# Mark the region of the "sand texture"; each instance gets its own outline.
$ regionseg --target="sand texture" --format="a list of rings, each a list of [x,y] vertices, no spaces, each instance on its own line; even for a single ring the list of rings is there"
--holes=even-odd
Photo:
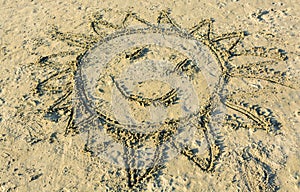
[[[176,191],[180,192],[223,191],[300,191],[299,127],[300,123],[300,22],[300,4],[297,0],[273,1],[248,1],[244,0],[200,1],[193,0],[179,1],[83,1],[16,1],[0,0],[0,191]]]

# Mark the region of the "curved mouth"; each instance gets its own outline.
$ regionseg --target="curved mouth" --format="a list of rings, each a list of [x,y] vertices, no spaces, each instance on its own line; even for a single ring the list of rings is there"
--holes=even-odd
[[[140,105],[144,107],[150,106],[151,105],[156,106],[161,105],[165,107],[176,104],[179,102],[179,89],[177,88],[173,88],[169,86],[165,83],[161,81],[155,81],[151,80],[140,82],[138,82],[137,91],[130,90],[125,86],[127,85],[122,85],[111,76],[112,80],[116,87],[119,91],[127,100],[136,102]],[[162,91],[165,94],[161,94]],[[167,90],[168,88],[168,91],[164,91]]]

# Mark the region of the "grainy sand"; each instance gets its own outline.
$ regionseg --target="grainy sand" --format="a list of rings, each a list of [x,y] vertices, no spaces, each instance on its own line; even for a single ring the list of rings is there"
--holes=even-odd
[[[1,0],[0,6],[0,191],[239,191],[300,191],[299,135],[300,117],[300,66],[299,62],[300,48],[300,5],[298,1],[257,1],[235,0],[211,1],[128,1],[86,1],[82,3],[71,1],[13,1]],[[101,124],[103,130],[99,131],[99,123],[94,116],[90,118],[82,103],[77,78],[83,78],[83,87],[93,83],[98,92],[93,95],[95,110],[105,123]],[[154,134],[143,140],[142,134],[133,135],[125,125],[133,123],[127,117],[128,113],[140,124],[150,121],[164,123],[158,130],[152,127],[141,133]],[[139,34],[129,30],[151,25],[171,30],[170,35],[165,31],[152,34],[150,28]],[[196,58],[205,58],[198,69],[199,63],[194,65],[189,56],[194,55],[192,42],[199,42],[204,50],[195,54]],[[176,80],[135,82],[152,77],[152,72],[162,79],[167,74]],[[109,67],[96,71],[93,66],[102,62]],[[143,147],[133,150],[134,142],[146,144],[150,149]],[[211,91],[219,78],[223,93],[218,89]],[[100,75],[99,79],[94,79],[90,76],[93,72]],[[209,100],[211,93],[222,96]],[[113,35],[120,31],[127,31],[129,34]],[[132,160],[137,160],[144,164],[140,167]],[[172,141],[167,133],[176,134]],[[125,51],[117,51],[122,46],[127,46]],[[181,131],[176,129],[177,125],[185,128]],[[201,66],[210,66],[206,72]],[[103,61],[112,54],[107,63]],[[157,42],[155,47],[148,42]],[[157,64],[153,59],[163,61]],[[171,73],[161,73],[164,69]],[[141,157],[131,155],[141,153]],[[167,92],[166,98],[160,96]],[[80,76],[78,71],[85,75]]]

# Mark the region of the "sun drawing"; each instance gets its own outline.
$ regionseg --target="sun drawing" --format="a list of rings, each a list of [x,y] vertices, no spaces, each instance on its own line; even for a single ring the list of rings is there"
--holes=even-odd
[[[56,27],[50,34],[52,39],[67,43],[71,50],[40,57],[36,63],[38,68],[43,70],[47,74],[36,85],[34,94],[44,103],[43,118],[57,122],[65,122],[65,136],[89,133],[86,137],[85,151],[95,156],[104,156],[108,159],[111,147],[122,155],[121,160],[114,160],[115,166],[123,165],[125,184],[112,186],[111,190],[143,190],[148,182],[159,176],[159,172],[165,167],[165,161],[173,155],[167,149],[171,149],[178,155],[182,155],[197,166],[204,172],[214,172],[219,159],[226,148],[222,136],[225,129],[249,129],[266,132],[266,137],[272,137],[277,134],[282,126],[271,110],[244,101],[245,95],[254,96],[270,89],[255,87],[244,91],[235,84],[236,79],[256,80],[265,84],[282,86],[292,88],[286,73],[271,68],[287,58],[286,53],[280,49],[244,46],[244,38],[250,34],[242,30],[218,35],[213,29],[213,19],[205,19],[190,28],[183,28],[172,19],[168,11],[160,11],[156,23],[149,22],[133,12],[125,12],[119,22],[110,22],[109,17],[111,10],[102,10],[92,16],[90,23],[91,34],[76,34],[60,32]],[[241,176],[240,187],[249,190],[277,190],[274,173],[267,164],[250,154],[251,148],[246,148],[238,161]],[[136,159],[134,154],[142,151],[146,146],[153,149],[147,159],[140,158]],[[234,63],[234,58],[250,57],[253,62]],[[125,118],[128,113],[136,119],[135,123]],[[89,77],[88,74],[96,74],[97,78]],[[257,176],[254,180],[248,179],[253,175]],[[94,66],[98,61],[102,66]],[[103,131],[98,134],[99,126]],[[195,107],[192,101],[197,101]],[[180,127],[185,127],[183,132]],[[170,82],[167,78],[173,78]]]

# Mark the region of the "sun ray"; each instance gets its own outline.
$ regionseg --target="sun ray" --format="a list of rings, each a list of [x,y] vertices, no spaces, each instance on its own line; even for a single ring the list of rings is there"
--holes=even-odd
[[[153,24],[146,20],[142,18],[137,14],[133,12],[132,11],[130,16],[136,20],[137,21],[143,24],[144,24],[149,27],[154,27],[154,24]]]
[[[252,79],[258,79],[270,82],[271,83],[276,84],[290,88],[294,89],[294,88],[289,81],[286,76],[286,73],[281,71],[270,68],[269,65],[279,64],[277,63],[279,62],[272,60],[268,60],[270,61],[260,61],[253,63],[242,64],[242,65],[232,68],[231,68],[230,72],[230,76],[233,77],[240,77]]]
[[[45,85],[50,82],[48,81],[54,80],[54,78],[60,78],[65,75],[66,75],[71,72],[71,68],[67,68],[67,69],[60,71],[56,71],[52,74],[48,74],[51,76],[45,78],[45,79],[37,83],[36,88],[35,88],[37,93],[39,93],[39,95],[42,95],[45,88],[49,88]]]
[[[202,35],[200,35],[202,38],[204,35],[207,36],[209,35],[207,34],[211,32],[211,28],[210,30],[213,20],[211,19],[204,19],[199,22],[199,23],[192,27],[188,30],[189,32],[189,34],[194,35],[192,34],[198,33],[198,36],[199,34],[204,27],[205,31]],[[208,29],[205,29],[206,28]]]
[[[57,27],[53,27],[52,29],[53,30],[49,32],[53,40],[57,40],[56,39],[67,43],[68,45],[78,47],[76,48],[88,49],[92,45],[99,41],[99,37],[92,35],[78,34],[66,33],[60,32]],[[72,53],[71,51],[70,53]]]
[[[238,32],[234,32],[222,34],[219,36],[213,38],[212,41],[213,42],[220,42],[224,45],[225,44],[226,46],[225,50],[229,53],[228,54],[232,55],[232,51],[237,45],[237,44],[243,40],[246,34],[244,31],[236,31]],[[224,43],[224,40],[231,40],[228,43]]]
[[[169,24],[178,31],[182,31],[182,29],[180,25],[175,22],[175,20],[170,17],[170,11],[168,10],[164,10],[160,12],[158,17],[157,20],[157,24],[159,25],[163,23],[165,24]]]
[[[256,126],[254,127],[266,130],[269,133],[272,129],[273,126],[275,131],[279,129],[280,125],[280,123],[272,116],[272,112],[268,110],[264,110],[260,107],[255,105],[253,106],[243,102],[238,102],[235,100],[227,98],[225,105],[229,108],[246,116],[250,119],[254,121]],[[245,127],[249,127],[246,124],[245,125]]]
[[[240,184],[242,190],[257,191],[277,191],[279,187],[275,185],[276,176],[270,166],[249,152],[250,148],[251,147],[246,147],[243,150],[239,155],[236,151],[235,154],[237,157],[237,162],[239,174],[240,179],[241,178],[243,185]]]
[[[214,158],[218,156],[219,151],[215,152],[213,151],[213,147],[210,142],[209,143],[207,136],[204,134],[207,134],[205,129],[203,127],[204,135],[208,143],[207,153],[209,154],[205,155],[201,154],[197,154],[194,149],[189,146],[187,146],[181,151],[181,155],[182,154],[187,157],[187,158],[198,166],[201,170],[205,172],[209,172],[213,170],[215,163],[216,160]],[[215,154],[216,153],[218,154]]]
[[[288,59],[286,53],[279,49],[273,48],[269,48],[269,49],[265,47],[259,46],[257,47],[253,47],[249,49],[245,49],[238,52],[233,53],[233,56],[254,56],[264,58],[274,59],[280,61],[284,61]]]
[[[129,190],[143,190],[145,186],[144,187],[144,183],[148,183],[149,180],[154,177],[163,169],[164,165],[160,163],[161,159],[161,154],[158,152],[162,152],[158,148],[156,151],[155,157],[152,161],[152,165],[148,167],[150,168],[138,169],[134,168],[138,162],[135,162],[134,158],[131,158],[135,155],[134,153],[130,154],[132,149],[124,149],[125,151],[125,161],[124,159],[127,169],[126,167],[127,177],[127,186]]]

